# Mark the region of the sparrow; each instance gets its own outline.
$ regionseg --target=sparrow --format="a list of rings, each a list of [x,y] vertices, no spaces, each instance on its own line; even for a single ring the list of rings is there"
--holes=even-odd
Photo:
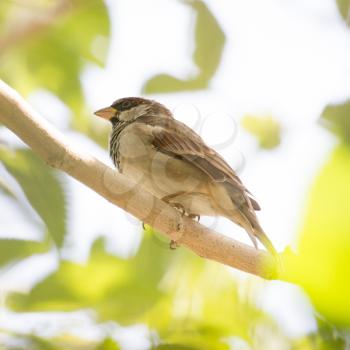
[[[258,239],[271,254],[276,255],[276,250],[260,225],[255,211],[260,210],[260,206],[243,184],[235,172],[217,152],[206,144],[200,136],[189,127],[175,119],[169,109],[156,101],[138,97],[127,97],[116,100],[111,106],[95,111],[96,115],[109,121],[112,125],[112,130],[109,141],[109,150],[111,159],[120,172],[125,175],[158,198],[181,211],[190,217],[199,219],[201,215],[206,216],[223,216],[246,230],[255,248],[259,247],[257,241]]]

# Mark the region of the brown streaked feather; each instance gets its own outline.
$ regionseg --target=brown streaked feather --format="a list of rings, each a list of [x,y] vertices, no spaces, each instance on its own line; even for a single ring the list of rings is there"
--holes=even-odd
[[[259,211],[261,210],[261,208],[257,201],[249,195],[248,194],[249,198],[249,199],[252,205],[254,210]]]
[[[148,115],[137,118],[136,122],[145,123],[154,127],[152,133],[154,138],[152,143],[159,151],[187,161],[207,174],[213,181],[218,182],[226,183],[226,188],[234,204],[240,207],[245,204],[251,209],[260,210],[258,203],[251,197],[249,192],[244,186],[241,181],[230,166],[226,162],[217,152],[206,145],[200,136],[184,124],[170,117],[168,118],[159,117],[152,115]]]

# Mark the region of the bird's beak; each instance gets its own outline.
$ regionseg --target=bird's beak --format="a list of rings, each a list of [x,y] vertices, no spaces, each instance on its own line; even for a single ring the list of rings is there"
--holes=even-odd
[[[104,119],[109,120],[116,115],[117,111],[118,110],[112,107],[105,107],[107,108],[103,108],[93,113],[96,115]]]

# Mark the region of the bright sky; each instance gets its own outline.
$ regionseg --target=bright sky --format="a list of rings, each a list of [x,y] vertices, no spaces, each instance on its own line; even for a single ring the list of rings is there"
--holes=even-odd
[[[232,129],[232,117],[238,124],[238,135],[233,144],[219,150],[233,166],[241,163],[243,154],[244,166],[239,175],[263,207],[259,217],[263,226],[279,250],[294,243],[301,223],[308,188],[335,143],[331,135],[315,123],[326,103],[342,101],[350,96],[350,59],[349,30],[341,20],[334,0],[206,0],[224,30],[227,38],[222,64],[207,91],[149,96],[162,102],[174,110],[177,118],[193,126],[199,112],[203,126],[201,136],[213,146],[230,137],[226,130]],[[189,34],[189,28],[193,28],[194,14],[182,2],[174,0],[109,0],[113,27],[113,39],[107,69],[89,67],[83,77],[86,94],[93,109],[98,109],[121,97],[140,94],[141,87],[150,76],[165,72],[182,78],[196,73],[196,68],[191,60],[191,53],[194,47],[193,36]],[[111,250],[125,253],[140,232],[140,224],[73,180],[68,185],[72,189],[71,214],[75,219],[70,221],[70,247],[65,250],[65,255],[78,260],[86,259],[90,242],[99,234],[107,232]],[[259,303],[276,318],[289,334],[299,336],[315,328],[315,324],[307,301],[298,288],[284,283],[273,282],[268,284]],[[239,119],[247,113],[252,114],[272,115],[280,121],[283,129],[282,144],[274,151],[259,151],[253,138],[239,127]],[[87,147],[92,153],[110,164],[107,153],[81,135],[68,134],[79,147]],[[232,233],[235,238],[248,242],[246,234],[227,221],[221,219],[215,227],[219,232]],[[63,130],[66,126],[68,122],[68,111],[58,105],[57,111],[47,116]],[[0,279],[2,285],[20,286],[17,270],[15,279],[13,273],[4,273]],[[7,207],[6,218],[0,217],[0,227],[12,226],[16,208]],[[26,238],[35,236],[29,222],[24,220],[25,225],[16,229],[23,237],[23,227],[26,227]],[[39,96],[33,98],[33,103],[44,111],[48,101]],[[46,264],[48,269],[54,268],[55,262]],[[208,224],[214,222],[210,219],[202,221]]]

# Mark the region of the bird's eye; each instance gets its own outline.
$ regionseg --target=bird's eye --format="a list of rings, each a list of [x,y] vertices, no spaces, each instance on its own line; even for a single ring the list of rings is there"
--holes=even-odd
[[[123,110],[125,110],[131,107],[131,105],[132,105],[130,101],[125,101],[121,104],[123,105],[121,106]]]
[[[126,99],[117,100],[112,106],[112,107],[114,106],[120,112],[128,110],[132,108],[138,104],[137,102],[139,102],[134,98],[124,98]]]

